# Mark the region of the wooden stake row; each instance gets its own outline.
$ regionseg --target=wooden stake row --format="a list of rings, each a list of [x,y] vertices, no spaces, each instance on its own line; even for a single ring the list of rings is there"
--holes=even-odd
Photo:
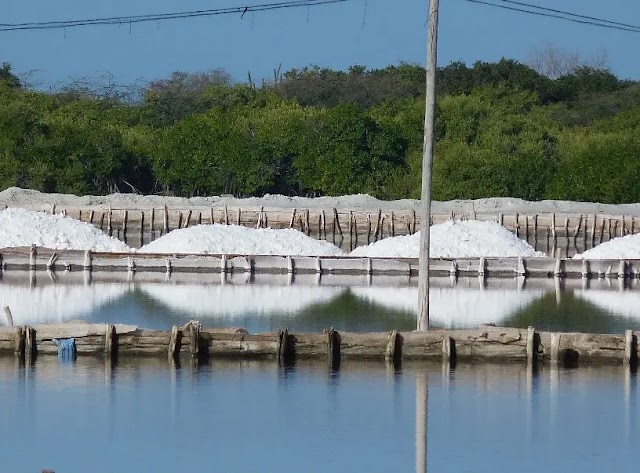
[[[526,329],[480,326],[474,329],[450,330],[433,330],[425,332],[388,332],[366,333],[340,332],[330,327],[322,333],[292,333],[286,328],[273,333],[249,334],[245,329],[203,329],[198,321],[192,321],[180,327],[174,325],[170,332],[145,330],[130,326],[74,323],[0,328],[0,355],[13,355],[33,362],[39,354],[48,355],[59,353],[54,339],[74,339],[77,356],[104,356],[111,361],[120,356],[168,356],[170,360],[178,360],[182,354],[197,362],[219,357],[266,358],[289,363],[298,358],[326,358],[330,368],[338,370],[343,359],[376,359],[396,363],[412,359],[439,359],[452,362],[460,360],[517,361],[532,363],[539,362],[574,366],[581,362],[623,362],[626,366],[636,367],[638,360],[637,333],[627,329],[623,335],[538,332],[532,326]]]

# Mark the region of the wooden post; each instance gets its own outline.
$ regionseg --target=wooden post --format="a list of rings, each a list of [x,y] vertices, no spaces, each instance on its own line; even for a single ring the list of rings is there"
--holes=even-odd
[[[633,359],[633,352],[632,354],[633,346],[633,330],[625,330],[625,345],[624,362],[627,366],[631,364]]]
[[[310,213],[309,209],[305,209],[305,217],[306,235],[309,236],[310,234]]]
[[[371,216],[372,215],[368,214],[366,220],[367,240],[367,244],[371,243],[370,242],[371,234]],[[409,227],[409,231],[410,233],[410,229]]]
[[[192,358],[196,359],[199,357],[200,345],[200,323],[189,323],[190,347],[190,351]]]
[[[564,233],[566,238],[568,239],[569,237],[569,217],[567,217],[565,218],[564,227]]]
[[[578,237],[581,230],[583,220],[583,216],[581,215],[580,214],[578,222],[575,228],[573,237],[574,243]]]
[[[376,224],[374,232],[374,242],[378,240],[380,236],[381,223],[382,213],[381,209],[378,209]]]
[[[115,326],[111,324],[106,324],[105,329],[105,344],[104,353],[106,358],[113,360],[116,354],[116,346],[115,341],[116,333]]]
[[[24,326],[19,326],[14,328],[14,354],[20,358],[24,358],[25,354],[26,338],[26,331]]]
[[[150,242],[153,238],[155,223],[155,208],[152,207],[150,211]]]
[[[504,226],[504,216],[502,212],[501,211],[498,215],[497,219],[497,223],[502,226]]]
[[[519,222],[519,215],[517,212],[515,215],[515,224],[514,222],[515,227],[515,231],[516,237],[520,238],[520,234],[519,229],[520,229]]]
[[[592,219],[591,239],[591,246],[592,248],[595,244],[596,226],[596,216],[597,215],[593,214]]]
[[[385,355],[385,360],[388,362],[398,362],[401,357],[401,351],[399,335],[397,331],[393,329],[389,335]]]
[[[238,208],[237,215],[237,221],[236,223],[239,227],[241,224],[242,212],[241,208]]]
[[[322,233],[325,240],[326,240],[327,236],[326,231],[326,216],[325,211],[323,208],[321,212],[322,220]]]
[[[416,230],[417,222],[415,209],[412,209],[412,229],[410,233],[413,234],[417,231]]]
[[[625,219],[624,215],[621,215],[620,220],[621,223],[620,228],[620,235],[621,237],[625,235]]]
[[[178,357],[180,349],[180,342],[181,334],[178,327],[174,325],[171,330],[171,334],[170,339],[168,350],[168,355],[170,358],[175,360]]]
[[[210,207],[210,223],[212,226],[215,222],[214,215],[214,211],[213,207]]]
[[[552,333],[550,337],[551,337],[550,344],[550,360],[552,364],[557,364],[559,360],[559,356],[560,338],[562,336],[558,333]]]
[[[449,335],[445,335],[442,339],[442,355],[443,361],[448,361],[452,360],[455,356],[454,349],[454,341]]]
[[[127,238],[128,218],[128,211],[124,209],[123,214],[122,229],[123,239],[126,243]]]
[[[394,237],[395,235],[395,224],[394,217],[394,213],[392,210],[390,218],[391,230],[391,236]]]
[[[99,226],[100,230],[103,230],[104,224],[105,212],[103,211],[101,211],[99,223]]]
[[[224,221],[225,225],[229,225],[229,218],[228,209],[226,203],[224,205]]]
[[[529,242],[529,216],[527,215],[525,215],[525,241]]]
[[[256,229],[258,229],[262,227],[262,222],[263,206],[261,206],[259,210],[257,218]]]
[[[626,268],[627,264],[625,260],[621,259],[619,262],[619,264],[618,277],[624,279],[626,276]]]
[[[521,256],[519,256],[517,260],[517,265],[516,274],[519,276],[526,276],[527,274],[526,263],[525,259]]]
[[[339,219],[339,216],[336,208],[333,209],[334,216],[334,220],[336,229],[337,229],[338,233],[341,238],[343,237],[343,233],[341,227]]]
[[[169,232],[169,217],[168,208],[166,204],[164,205],[163,224],[163,229],[165,235]]]
[[[35,270],[36,268],[37,252],[37,248],[35,244],[32,244],[30,248],[29,259],[29,269],[31,270]]]
[[[331,370],[338,370],[340,366],[341,358],[340,342],[340,338],[339,333],[332,328],[327,331],[327,350],[328,356],[329,366]]]
[[[85,250],[84,254],[83,269],[86,271],[91,271],[92,269],[92,254],[91,250]]]
[[[25,326],[25,358],[30,362],[34,360],[36,356],[37,352],[36,337],[36,332],[31,326]]]
[[[283,330],[278,330],[278,338],[276,352],[276,356],[279,364],[285,361],[290,357],[291,352],[290,341],[289,333],[287,327]]]
[[[296,214],[296,208],[294,208],[292,212],[290,221],[289,226],[289,228],[293,228],[295,220]]]
[[[112,210],[110,204],[108,209],[107,216],[107,225],[108,235],[111,236],[113,235],[112,216]]]
[[[90,210],[89,217],[89,223],[92,224],[94,223],[94,214],[95,214],[94,210]]]
[[[556,217],[555,213],[552,213],[551,216],[551,232],[553,240],[555,241],[557,240],[556,225]]]
[[[424,140],[422,166],[422,181],[420,215],[423,230],[420,235],[419,274],[419,317],[417,326],[418,330],[428,330],[429,326],[429,269],[431,205],[431,192],[435,121],[435,88],[437,61],[437,47],[439,0],[430,0],[428,20],[429,25],[428,32],[428,60],[426,76],[425,114],[424,131]]]
[[[178,220],[177,229],[181,229],[182,228],[183,220],[183,213],[180,211],[178,214]]]
[[[190,224],[190,220],[192,215],[192,210],[188,210],[187,215],[185,221],[185,223],[184,228],[188,228]]]
[[[534,241],[537,242],[538,240],[538,214],[535,214],[534,217],[533,225]]]
[[[529,326],[527,330],[526,349],[528,362],[534,362],[537,356],[537,352],[535,344],[535,330],[533,326]]]
[[[140,244],[142,247],[144,240],[144,223],[145,225],[144,211],[141,211],[140,214]]]

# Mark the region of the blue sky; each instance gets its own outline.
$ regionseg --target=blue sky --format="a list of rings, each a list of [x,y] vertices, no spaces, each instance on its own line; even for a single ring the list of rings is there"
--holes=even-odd
[[[401,61],[425,63],[427,0],[354,0],[350,3],[249,14],[241,19],[237,15],[132,25],[131,31],[128,26],[96,26],[45,31],[0,32],[0,62],[10,62],[17,74],[35,70],[32,80],[43,87],[108,71],[120,82],[127,83],[167,76],[174,70],[201,71],[220,67],[229,71],[236,80],[245,80],[249,70],[254,78],[272,77],[274,68],[281,64],[283,70],[312,64],[341,69],[353,64],[381,67]],[[640,35],[509,12],[460,0],[441,0],[439,63],[444,64],[456,60],[472,62],[480,59],[490,61],[505,57],[526,60],[532,49],[548,43],[589,56],[605,50],[612,70],[621,77],[640,79],[640,62],[635,60]],[[2,23],[74,19],[119,15],[145,14],[266,3],[259,0],[90,0],[3,0]],[[593,0],[527,0],[532,3],[640,25],[640,3],[627,0],[611,0],[604,2]]]

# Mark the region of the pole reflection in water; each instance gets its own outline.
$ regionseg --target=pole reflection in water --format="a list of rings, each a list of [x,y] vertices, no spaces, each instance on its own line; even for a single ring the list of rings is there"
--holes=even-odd
[[[416,375],[416,465],[416,473],[427,473],[427,432],[428,410],[428,374],[420,370]]]

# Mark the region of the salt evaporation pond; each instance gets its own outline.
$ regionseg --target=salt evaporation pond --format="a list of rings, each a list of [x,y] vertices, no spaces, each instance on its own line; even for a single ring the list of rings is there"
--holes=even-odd
[[[131,277],[97,272],[90,280],[87,273],[67,273],[55,277],[40,273],[6,272],[0,282],[0,306],[10,306],[16,324],[31,324],[77,320],[105,323],[126,323],[154,329],[165,329],[197,319],[206,327],[242,327],[252,332],[272,331],[286,327],[294,331],[320,331],[331,326],[338,330],[366,331],[414,330],[417,311],[417,280],[393,277],[373,277],[370,282],[365,276],[324,276],[319,280],[313,275],[290,277],[286,275],[228,275],[224,278],[217,274],[174,274],[167,282],[164,274],[137,274]],[[640,289],[633,280],[621,286],[617,280],[591,280],[587,289],[580,280],[556,281],[537,279],[432,278],[430,297],[431,322],[434,327],[463,328],[488,323],[518,327],[534,326],[539,330],[621,333],[627,329],[640,329],[640,312],[631,309],[640,305]]]
[[[586,473],[630,471],[636,466],[640,416],[637,378],[621,366],[570,370],[548,368],[531,374],[524,365],[459,364],[454,371],[444,371],[440,364],[403,364],[402,371],[388,371],[383,363],[343,363],[339,372],[329,372],[325,363],[298,363],[295,367],[279,368],[272,362],[215,361],[198,368],[167,369],[166,360],[125,360],[107,371],[101,359],[79,358],[73,365],[60,362],[54,357],[41,357],[33,367],[18,367],[12,358],[0,358],[0,395],[6,408],[0,418],[3,471],[21,473],[50,469],[68,473],[130,471],[220,471],[234,473],[265,471],[323,473],[327,471],[400,472],[445,472],[484,471],[533,473],[579,471]]]

